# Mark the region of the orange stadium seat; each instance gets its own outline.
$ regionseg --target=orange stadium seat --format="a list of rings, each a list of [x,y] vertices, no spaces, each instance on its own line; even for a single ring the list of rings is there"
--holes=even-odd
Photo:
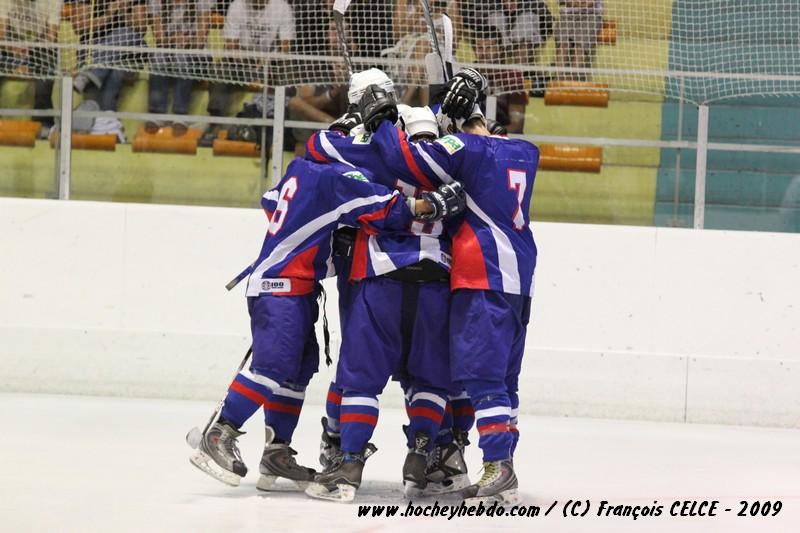
[[[219,133],[218,138],[213,141],[213,154],[216,156],[229,156],[252,157],[260,157],[260,151],[255,142],[235,141],[227,140],[227,131],[224,130]]]
[[[117,135],[113,134],[100,134],[78,133],[73,133],[71,137],[72,148],[77,149],[111,151],[115,151],[117,142]],[[49,141],[51,147],[55,147],[59,134],[55,131],[50,134]]]
[[[25,120],[0,120],[0,144],[13,146],[34,147],[37,136],[41,128],[40,122]]]
[[[602,147],[590,146],[563,145],[553,144],[542,144],[540,147],[540,155],[539,168],[543,170],[589,172],[600,172],[602,165]]]
[[[545,93],[544,100],[546,105],[568,105],[598,107],[607,107],[609,99],[608,85],[604,83],[584,82],[579,81],[555,80],[548,83]]]
[[[147,133],[143,127],[139,129],[134,138],[132,148],[134,152],[147,152],[172,153],[194,155],[196,154],[198,141],[203,132],[198,129],[189,128],[185,134],[177,137],[173,135],[171,127],[163,127],[153,134]]]

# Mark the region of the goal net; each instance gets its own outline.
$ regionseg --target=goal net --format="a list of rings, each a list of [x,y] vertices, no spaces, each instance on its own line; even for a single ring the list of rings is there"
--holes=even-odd
[[[446,44],[441,13],[446,12],[454,25],[453,54],[459,64],[473,64],[488,74],[493,93],[536,92],[555,82],[577,85],[587,82],[606,84],[612,92],[644,93],[699,103],[746,95],[795,95],[800,93],[800,2],[793,0],[429,0],[442,47]],[[278,86],[342,84],[348,78],[331,15],[332,0],[0,0],[0,74],[4,77],[50,78],[81,73],[102,77],[106,69],[217,82]],[[423,57],[432,51],[420,0],[353,0],[346,11],[345,22],[351,56],[357,69],[381,66],[403,87],[412,91],[427,84]]]

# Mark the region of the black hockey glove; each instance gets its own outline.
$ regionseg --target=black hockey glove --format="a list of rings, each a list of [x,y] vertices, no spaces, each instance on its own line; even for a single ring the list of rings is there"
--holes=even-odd
[[[487,123],[486,127],[490,134],[495,135],[507,137],[508,136],[508,132],[507,128],[495,120],[487,119]]]
[[[441,109],[443,113],[453,120],[469,118],[480,95],[487,87],[487,81],[476,69],[466,68],[458,72],[447,84],[447,89],[442,101],[442,105]]]
[[[426,221],[436,221],[459,214],[466,209],[466,195],[460,182],[455,181],[449,184],[444,184],[434,191],[424,192],[420,195],[421,199],[426,201],[433,206],[433,212],[426,215],[420,215],[416,218]]]
[[[394,96],[378,85],[370,85],[365,90],[358,104],[360,114],[362,118],[365,129],[370,132],[375,132],[380,124],[384,120],[388,120],[394,124],[397,122],[399,114]]]
[[[332,131],[338,131],[342,133],[346,136],[348,136],[351,130],[362,123],[361,116],[357,111],[348,111],[333,122],[328,129]]]

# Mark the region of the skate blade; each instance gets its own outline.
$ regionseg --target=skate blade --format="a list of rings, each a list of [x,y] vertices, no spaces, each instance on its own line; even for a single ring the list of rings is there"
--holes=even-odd
[[[292,492],[305,491],[309,484],[307,481],[299,481],[272,475],[261,474],[256,486],[257,489],[262,491],[279,492]],[[279,480],[284,480],[289,483],[278,483]]]
[[[424,489],[420,488],[415,482],[407,480],[403,482],[403,489],[405,498],[409,499],[416,498],[423,496],[425,493]]]
[[[465,499],[464,502],[467,506],[476,506],[483,502],[484,505],[496,502],[508,505],[515,505],[521,503],[522,499],[519,495],[517,489],[510,489],[495,495],[469,498]]]
[[[213,461],[211,457],[198,449],[190,458],[190,463],[208,475],[217,480],[230,486],[239,486],[241,477],[232,472],[223,469]]]
[[[337,484],[337,489],[331,490],[318,483],[310,483],[306,489],[305,494],[313,498],[344,503],[352,502],[355,498],[356,488],[346,484]]]
[[[467,474],[460,474],[446,479],[439,483],[429,482],[423,493],[424,496],[446,494],[460,491],[467,487],[471,484]]]

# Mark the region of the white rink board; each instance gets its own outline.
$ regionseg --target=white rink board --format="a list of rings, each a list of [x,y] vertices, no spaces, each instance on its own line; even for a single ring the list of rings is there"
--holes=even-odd
[[[533,311],[521,384],[523,413],[800,427],[800,241],[800,235],[545,223],[535,223],[533,229],[540,251]],[[222,286],[256,256],[263,238],[264,216],[261,210],[12,199],[0,199],[0,391],[13,391],[204,399],[218,399],[248,344],[249,329],[242,285],[229,294]],[[327,281],[334,354],[339,342],[334,285]],[[312,386],[309,401],[321,400],[329,377],[325,370]],[[400,405],[396,387],[389,385],[383,404]]]

